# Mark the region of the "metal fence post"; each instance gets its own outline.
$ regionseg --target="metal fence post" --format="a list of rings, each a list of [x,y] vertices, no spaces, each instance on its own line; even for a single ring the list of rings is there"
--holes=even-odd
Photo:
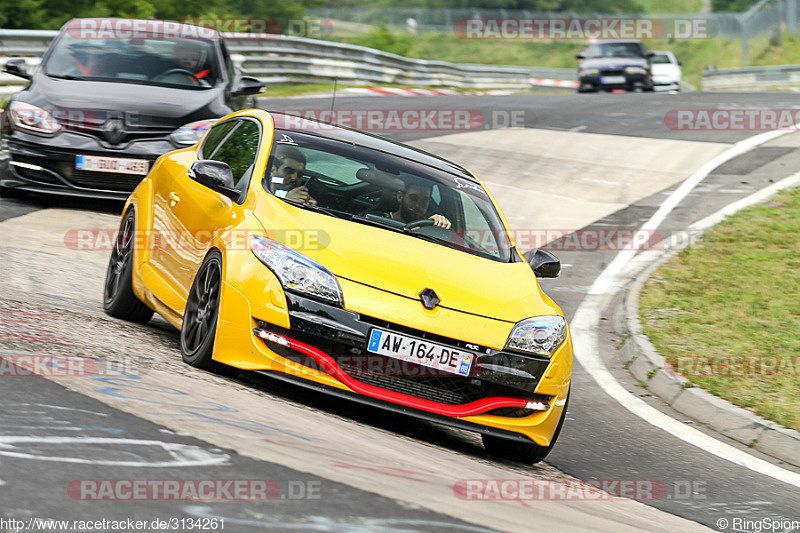
[[[785,11],[786,23],[786,30],[788,35],[793,35],[797,34],[797,4],[796,0],[786,0],[786,7]]]

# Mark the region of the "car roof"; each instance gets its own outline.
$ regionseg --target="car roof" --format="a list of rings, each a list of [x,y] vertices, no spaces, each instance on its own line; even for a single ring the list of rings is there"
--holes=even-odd
[[[589,45],[598,44],[624,43],[633,43],[642,44],[641,40],[633,39],[609,39],[605,40],[598,40],[590,42]]]
[[[92,17],[88,18],[74,18],[65,23],[62,29],[67,32],[76,29],[82,29],[86,31],[98,31],[98,39],[102,39],[103,32],[121,31],[126,32],[139,32],[146,34],[164,36],[175,36],[175,38],[194,38],[214,40],[221,40],[220,32],[212,28],[173,21],[111,17]],[[136,38],[135,34],[127,38]]]
[[[325,128],[282,127],[276,126],[276,130],[302,133],[338,141],[382,152],[400,157],[477,182],[476,178],[463,167],[445,159],[430,153],[384,137],[356,130],[343,126],[309,118],[303,118],[304,122],[314,124],[324,124]],[[296,115],[274,112],[270,112],[273,118],[277,117],[280,124],[296,122]],[[285,120],[280,117],[295,117],[295,120]]]

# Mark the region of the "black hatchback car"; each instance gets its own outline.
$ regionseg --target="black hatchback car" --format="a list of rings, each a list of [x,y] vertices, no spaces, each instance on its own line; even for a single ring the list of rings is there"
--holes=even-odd
[[[579,62],[578,73],[579,86],[577,92],[595,92],[599,90],[610,91],[615,89],[649,91],[654,91],[650,60],[653,54],[646,51],[643,44],[637,40],[610,40],[592,43],[584,49],[582,53],[576,56]]]
[[[257,79],[243,76],[235,67],[219,33],[212,29],[164,21],[119,19],[73,19],[64,26],[50,45],[35,71],[29,74],[22,59],[8,61],[3,71],[30,80],[25,88],[10,99],[5,108],[0,129],[0,192],[7,194],[16,190],[124,200],[148,172],[153,161],[166,152],[194,144],[217,118],[248,106],[263,86]]]

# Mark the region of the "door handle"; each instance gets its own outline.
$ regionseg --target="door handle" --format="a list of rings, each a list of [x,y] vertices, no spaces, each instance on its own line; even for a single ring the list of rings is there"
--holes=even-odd
[[[173,192],[170,192],[170,207],[174,207],[180,200],[180,196]]]

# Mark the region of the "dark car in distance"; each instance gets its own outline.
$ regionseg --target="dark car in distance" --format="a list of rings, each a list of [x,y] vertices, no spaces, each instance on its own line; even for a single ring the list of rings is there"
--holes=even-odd
[[[637,40],[612,40],[594,42],[585,48],[576,58],[579,62],[578,73],[579,86],[577,92],[611,91],[615,89],[620,89],[628,91],[654,91],[654,85],[652,77],[650,59],[653,54],[645,49],[642,43]]]
[[[243,76],[235,66],[219,33],[212,29],[166,21],[119,19],[73,19],[64,26],[48,48],[36,70],[29,74],[22,59],[8,60],[3,71],[29,80],[25,88],[11,98],[4,108],[0,130],[0,194],[9,195],[17,190],[111,199],[125,199],[147,173],[155,160],[164,153],[194,144],[217,118],[246,107],[264,86],[256,79]]]

